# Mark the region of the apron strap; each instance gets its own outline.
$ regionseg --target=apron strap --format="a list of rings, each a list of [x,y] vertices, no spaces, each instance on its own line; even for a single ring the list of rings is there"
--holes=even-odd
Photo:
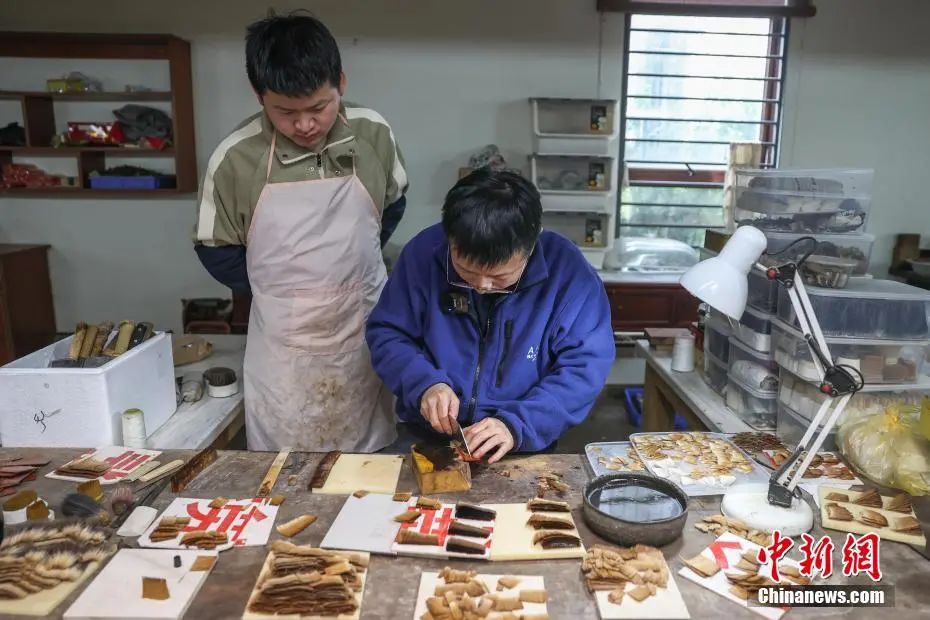
[[[273,131],[273,135],[267,163],[266,176],[265,182],[267,184],[270,178],[270,173],[272,168],[273,160],[276,144],[277,131]]]

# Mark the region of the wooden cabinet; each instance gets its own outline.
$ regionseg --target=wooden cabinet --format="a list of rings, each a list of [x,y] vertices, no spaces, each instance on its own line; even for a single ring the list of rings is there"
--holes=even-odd
[[[640,331],[648,327],[686,327],[697,318],[698,300],[676,283],[651,283],[642,281],[633,283],[604,283],[611,308],[612,327],[616,331]]]
[[[0,366],[50,344],[54,339],[56,330],[47,255],[48,245],[35,245],[0,244]]]

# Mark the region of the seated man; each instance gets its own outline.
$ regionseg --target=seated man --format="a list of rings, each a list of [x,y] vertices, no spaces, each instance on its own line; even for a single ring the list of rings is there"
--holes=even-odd
[[[604,385],[615,354],[608,301],[602,281],[571,241],[551,231],[542,232],[540,196],[534,186],[516,173],[481,169],[460,180],[448,193],[442,211],[442,222],[421,232],[406,245],[367,324],[367,337],[374,369],[397,398],[396,414],[418,434],[453,433],[453,418],[461,424],[473,455],[495,462],[510,451],[534,452],[550,448],[567,429],[584,420]]]

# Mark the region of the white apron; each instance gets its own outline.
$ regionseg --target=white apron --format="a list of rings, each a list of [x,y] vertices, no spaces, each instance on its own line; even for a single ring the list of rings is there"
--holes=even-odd
[[[373,370],[365,337],[365,322],[378,299],[387,276],[380,248],[380,214],[355,172],[354,152],[352,174],[299,182],[268,184],[275,148],[276,134],[269,154],[266,182],[259,198],[247,238],[247,269],[253,295],[244,364],[244,393],[248,449],[268,452],[286,447],[302,451],[372,452],[387,446],[396,438],[390,394]]]

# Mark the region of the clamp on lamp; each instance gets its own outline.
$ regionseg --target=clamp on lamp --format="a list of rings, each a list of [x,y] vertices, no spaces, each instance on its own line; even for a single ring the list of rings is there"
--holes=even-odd
[[[737,321],[743,316],[747,301],[749,272],[754,269],[785,287],[801,331],[810,349],[819,380],[819,390],[827,396],[793,453],[772,475],[768,484],[750,483],[734,485],[724,495],[722,510],[728,516],[742,520],[753,529],[772,531],[777,528],[785,535],[792,536],[809,531],[813,524],[813,511],[802,498],[798,485],[827,437],[838,421],[852,395],[863,387],[862,377],[858,370],[850,366],[835,364],[808,296],[799,268],[811,251],[796,262],[790,262],[774,267],[767,267],[757,262],[767,248],[767,240],[760,230],[751,226],[739,227],[717,256],[703,261],[694,266],[681,277],[680,284],[693,295],[716,310]],[[807,240],[817,243],[812,237],[803,237],[794,244]],[[801,460],[793,474],[790,470]]]

